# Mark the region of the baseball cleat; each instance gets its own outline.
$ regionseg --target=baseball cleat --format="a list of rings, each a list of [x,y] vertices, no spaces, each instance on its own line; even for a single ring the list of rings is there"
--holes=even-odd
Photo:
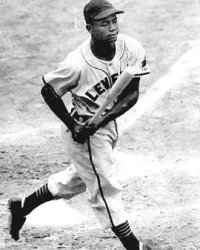
[[[10,211],[9,219],[8,224],[8,226],[9,232],[12,238],[17,241],[19,238],[19,232],[25,222],[26,218],[27,217],[23,216],[22,207],[22,203],[20,198],[11,198],[8,203],[8,207]]]
[[[157,246],[155,247],[151,245],[153,244],[146,242],[144,243],[140,242],[140,246],[139,250],[173,250],[174,248],[170,245],[166,246],[162,246],[158,247]]]

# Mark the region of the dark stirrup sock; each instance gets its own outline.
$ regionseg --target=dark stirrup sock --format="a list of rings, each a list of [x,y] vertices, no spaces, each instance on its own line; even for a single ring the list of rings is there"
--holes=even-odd
[[[127,220],[126,222],[119,225],[111,228],[112,230],[122,243],[125,248],[125,249],[130,250],[139,250],[139,242],[132,232],[129,224]]]
[[[29,196],[27,197],[25,197],[24,204],[22,204],[23,206],[23,210],[24,216],[28,215],[30,212],[40,205],[44,203],[53,199],[54,199],[53,195],[51,193],[48,188],[48,184],[46,184],[40,188]]]

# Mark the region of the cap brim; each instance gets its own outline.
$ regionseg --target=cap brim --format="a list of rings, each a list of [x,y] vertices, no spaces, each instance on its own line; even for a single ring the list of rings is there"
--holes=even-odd
[[[124,11],[115,9],[107,9],[103,11],[94,17],[92,18],[95,20],[99,20],[107,17],[114,14],[120,14],[124,13]]]

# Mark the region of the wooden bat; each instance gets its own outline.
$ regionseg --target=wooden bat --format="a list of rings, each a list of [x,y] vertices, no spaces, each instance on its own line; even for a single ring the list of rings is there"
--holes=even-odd
[[[123,72],[116,81],[109,92],[107,98],[103,104],[102,102],[102,104],[94,115],[91,119],[89,123],[90,124],[91,124],[97,121],[100,116],[105,110],[108,105],[118,97],[123,90],[130,82],[133,77],[138,77],[144,75],[149,74],[149,72],[148,70],[143,72],[138,73],[138,68],[136,68],[132,66],[129,66],[125,68]]]

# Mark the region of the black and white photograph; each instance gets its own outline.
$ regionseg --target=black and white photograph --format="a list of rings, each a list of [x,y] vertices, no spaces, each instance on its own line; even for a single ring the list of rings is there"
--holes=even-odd
[[[200,0],[194,0],[68,0],[0,0],[0,246],[1,250],[52,250],[57,249],[82,250],[200,250]]]

